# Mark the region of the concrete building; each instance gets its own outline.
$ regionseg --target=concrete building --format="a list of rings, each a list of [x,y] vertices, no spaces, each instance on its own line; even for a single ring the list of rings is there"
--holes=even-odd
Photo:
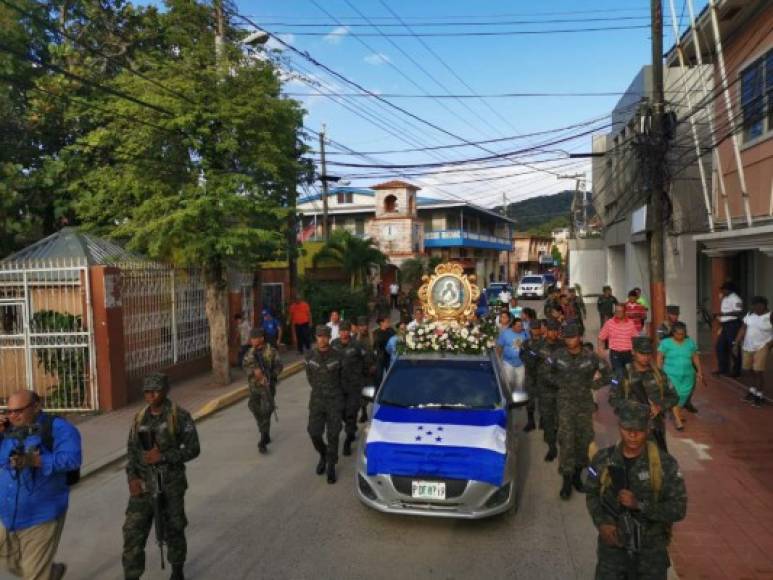
[[[509,251],[513,225],[512,220],[490,210],[462,201],[434,199],[416,195],[421,188],[403,181],[393,180],[366,188],[338,187],[328,193],[328,219],[331,230],[345,229],[354,235],[371,238],[389,258],[392,265],[398,268],[406,259],[420,257],[436,257],[461,263],[467,272],[476,274],[481,283],[500,277],[499,259],[500,253]],[[318,240],[322,238],[322,195],[300,198],[298,206],[304,240]],[[386,287],[394,276],[393,269],[388,269],[380,277]]]
[[[500,253],[500,271],[506,271],[506,280],[516,282],[524,275],[528,273],[539,273],[553,266],[551,251],[554,240],[550,237],[533,235],[526,233],[515,233],[512,238],[512,244],[511,251]]]

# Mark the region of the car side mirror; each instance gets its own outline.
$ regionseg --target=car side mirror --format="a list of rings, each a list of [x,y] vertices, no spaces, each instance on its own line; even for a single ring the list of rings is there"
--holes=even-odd
[[[516,391],[511,394],[510,399],[508,406],[509,409],[513,409],[525,406],[528,403],[529,397],[527,393],[523,391]]]
[[[376,387],[372,385],[367,386],[363,387],[361,393],[362,397],[371,402],[375,397],[376,391]]]

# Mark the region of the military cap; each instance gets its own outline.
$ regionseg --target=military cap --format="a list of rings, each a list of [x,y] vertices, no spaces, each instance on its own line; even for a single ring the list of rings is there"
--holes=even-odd
[[[153,373],[146,376],[143,381],[143,391],[156,391],[165,389],[169,387],[168,377],[165,373]]]
[[[578,325],[572,323],[565,326],[563,330],[563,334],[564,338],[572,338],[581,336],[580,330]]]
[[[649,406],[643,404],[632,400],[625,400],[618,409],[617,412],[620,426],[626,429],[641,431],[647,431],[650,415],[650,410]]]
[[[560,322],[554,319],[548,319],[545,325],[548,331],[549,330],[560,330],[561,326]]]
[[[669,314],[679,315],[680,313],[680,307],[677,305],[667,305],[666,308],[666,312]]]
[[[265,336],[265,332],[263,328],[259,327],[255,327],[251,329],[250,334],[250,338],[261,338]]]
[[[634,351],[644,354],[651,354],[653,351],[653,347],[652,342],[650,338],[645,336],[634,337],[632,342]]]
[[[316,330],[316,336],[325,336],[329,338],[331,337],[331,330],[328,326],[324,325],[317,325]]]
[[[350,321],[346,320],[339,322],[339,331],[341,331],[345,330],[350,331],[352,326]]]

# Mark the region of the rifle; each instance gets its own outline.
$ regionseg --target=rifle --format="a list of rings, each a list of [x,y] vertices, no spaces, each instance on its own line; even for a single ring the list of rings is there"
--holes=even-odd
[[[627,555],[628,567],[626,574],[628,580],[636,580],[637,576],[636,568],[638,555],[641,549],[641,524],[628,509],[611,500],[604,494],[600,494],[602,506],[616,521],[619,536]],[[625,470],[617,466],[611,465],[608,468],[612,483],[612,490],[616,497],[620,490],[628,488],[627,477]]]
[[[148,465],[150,476],[148,484],[153,504],[153,517],[156,541],[159,547],[161,558],[161,570],[165,569],[164,547],[167,542],[167,538],[164,515],[164,503],[165,498],[164,493],[164,475],[162,469],[152,465]],[[148,451],[153,448],[156,444],[155,432],[141,427],[138,430],[138,436],[143,450]]]

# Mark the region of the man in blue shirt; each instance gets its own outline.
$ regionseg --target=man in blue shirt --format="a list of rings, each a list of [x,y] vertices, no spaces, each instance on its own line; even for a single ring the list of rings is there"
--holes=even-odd
[[[65,564],[53,563],[63,528],[69,500],[68,472],[78,472],[82,459],[80,435],[76,428],[62,418],[54,418],[43,413],[38,395],[32,391],[20,391],[9,397],[7,413],[0,423],[0,520],[2,524],[0,531],[0,561],[11,574],[31,580],[51,578],[57,580],[65,574]]]
[[[273,316],[269,310],[264,309],[262,313],[263,317],[262,323],[262,327],[265,333],[266,342],[268,342],[272,347],[277,348],[279,343],[281,343],[281,325],[277,319]]]
[[[523,330],[522,322],[520,318],[515,318],[509,328],[502,329],[497,340],[497,352],[503,362],[502,367],[504,378],[510,389],[514,391],[523,390],[525,382],[525,367],[520,355],[523,344],[527,341],[529,337],[528,333]]]

